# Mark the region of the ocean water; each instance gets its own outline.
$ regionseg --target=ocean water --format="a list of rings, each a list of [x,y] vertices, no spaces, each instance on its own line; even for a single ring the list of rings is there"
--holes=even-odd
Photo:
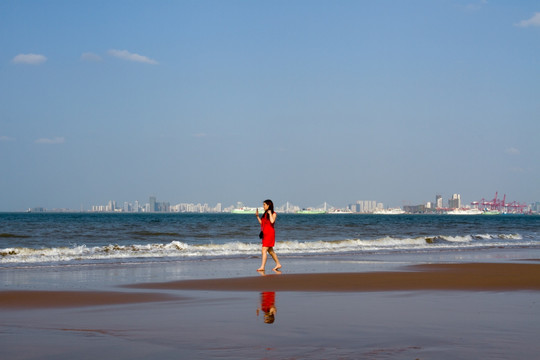
[[[48,213],[1,213],[0,218],[0,268],[28,266],[53,265],[101,264],[174,262],[221,259],[243,259],[257,257],[260,253],[259,226],[255,216],[231,214],[134,214]],[[309,257],[317,254],[326,257],[363,254],[385,254],[404,253],[414,255],[441,253],[447,251],[470,251],[488,249],[540,249],[540,216],[523,215],[473,216],[427,215],[363,215],[359,214],[323,215],[303,215],[279,214],[276,226],[276,250],[280,256]]]

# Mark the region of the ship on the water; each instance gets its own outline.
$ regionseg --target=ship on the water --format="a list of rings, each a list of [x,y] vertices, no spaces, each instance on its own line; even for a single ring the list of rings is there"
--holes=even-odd
[[[299,210],[295,213],[298,214],[309,214],[325,214],[326,212],[325,210],[321,209],[315,209],[307,208],[309,209],[305,209]]]
[[[486,210],[481,213],[484,215],[499,215],[502,213],[498,210]]]
[[[231,213],[236,214],[255,214],[257,209],[258,209],[260,213],[263,213],[265,211],[261,208],[253,207],[247,207],[243,206],[245,207],[236,208],[231,211]]]
[[[353,214],[353,212],[349,209],[332,209],[326,212],[329,214]]]
[[[446,214],[451,215],[480,215],[484,213],[480,210],[475,208],[457,208],[446,212]]]
[[[400,208],[389,208],[387,209],[378,209],[373,212],[373,214],[384,215],[396,215],[405,214],[406,212]]]

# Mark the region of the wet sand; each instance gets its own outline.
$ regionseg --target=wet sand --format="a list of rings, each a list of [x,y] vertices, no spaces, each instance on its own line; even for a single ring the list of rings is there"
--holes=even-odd
[[[341,291],[397,291],[430,290],[500,291],[507,290],[540,290],[540,264],[484,263],[460,263],[458,264],[427,264],[410,266],[401,271],[357,273],[286,274],[281,274],[273,272],[263,277],[250,277],[219,279],[187,280],[175,282],[140,284],[132,287],[150,289],[245,291]]]
[[[272,272],[266,276],[257,276],[217,279],[203,279],[129,285],[125,287],[153,290],[203,290],[226,291],[288,291],[311,292],[349,292],[414,291],[426,290],[437,291],[489,291],[540,290],[540,264],[506,263],[459,263],[457,264],[427,264],[408,266],[402,271],[395,271],[352,273],[288,274]],[[0,308],[51,308],[113,305],[164,301],[178,299],[174,294],[101,291],[0,291]]]
[[[113,305],[165,301],[178,298],[177,297],[165,294],[145,293],[108,292],[100,291],[92,292],[88,291],[0,291],[0,309],[27,309],[79,307]]]
[[[0,359],[79,359],[112,358],[118,359],[179,358],[202,359],[274,358],[347,359],[421,359],[534,358],[540,351],[536,335],[540,333],[538,292],[540,288],[540,262],[527,263],[482,263],[414,265],[388,271],[349,273],[292,274],[260,276],[255,272],[249,277],[187,280],[129,285],[129,289],[110,288],[97,291],[0,291]],[[257,310],[263,307],[261,292],[274,292],[276,315],[273,324],[266,324]]]

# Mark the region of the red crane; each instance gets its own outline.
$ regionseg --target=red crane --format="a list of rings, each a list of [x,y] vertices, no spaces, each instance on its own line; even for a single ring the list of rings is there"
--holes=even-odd
[[[515,201],[511,203],[506,203],[506,195],[505,193],[502,200],[498,200],[498,192],[496,192],[495,197],[491,200],[486,200],[483,198],[479,201],[474,201],[470,204],[477,208],[481,210],[485,210],[492,211],[497,210],[502,213],[506,212],[511,213],[524,213],[524,211],[528,205],[519,203]]]

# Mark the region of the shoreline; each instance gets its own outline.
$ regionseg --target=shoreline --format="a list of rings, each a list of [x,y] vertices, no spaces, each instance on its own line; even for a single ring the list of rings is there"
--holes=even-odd
[[[177,261],[151,261],[85,264],[77,263],[60,263],[43,266],[10,267],[0,268],[0,291],[14,290],[69,291],[119,291],[119,286],[137,284],[174,282],[184,280],[248,277],[255,277],[259,276],[255,270],[260,264],[260,256],[230,259],[197,259]],[[401,272],[413,265],[426,264],[483,263],[539,263],[540,250],[540,249],[496,249],[418,253],[368,253],[361,255],[334,255],[301,257],[295,256],[280,256],[284,265],[283,274],[355,273],[388,272]],[[269,263],[268,270],[273,266]]]
[[[412,291],[540,291],[540,263],[462,263],[442,264],[421,264],[405,266],[402,271],[354,272],[275,274],[264,276],[257,275],[245,277],[198,279],[163,282],[154,282],[125,285],[120,285],[121,288],[157,290],[145,293],[111,290],[90,291],[82,290],[73,291],[27,290],[8,290],[0,291],[0,309],[34,309],[82,307],[177,301],[186,298],[177,294],[177,290],[234,291],[256,292],[265,291],[294,292],[377,292]]]

